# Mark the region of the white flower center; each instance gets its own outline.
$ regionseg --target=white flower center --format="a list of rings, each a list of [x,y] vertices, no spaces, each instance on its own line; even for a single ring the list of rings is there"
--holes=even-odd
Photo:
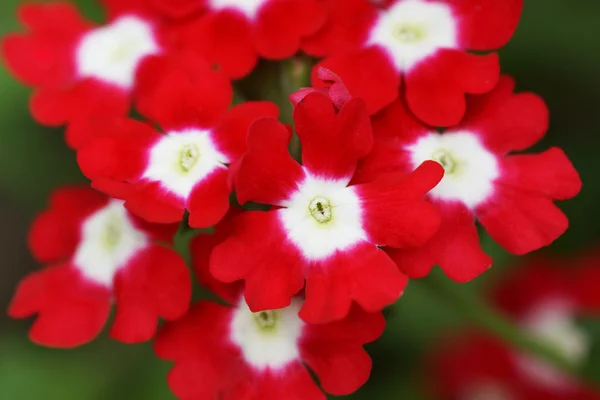
[[[584,364],[590,352],[591,340],[587,333],[575,325],[573,318],[572,307],[565,301],[556,300],[546,302],[535,308],[522,322],[523,328],[539,340],[551,346],[576,368]],[[574,385],[571,378],[544,360],[528,354],[521,354],[518,359],[519,365],[525,374],[540,384],[558,390],[567,390]]]
[[[211,8],[218,10],[230,8],[230,9],[234,9],[246,15],[248,18],[253,19],[257,15],[258,11],[268,0],[210,0]]]
[[[440,48],[456,48],[458,44],[456,22],[450,7],[442,3],[420,0],[403,0],[398,2],[386,11],[381,12],[375,25],[370,33],[368,45],[379,45],[386,49],[398,71],[408,71],[426,58],[432,55]]]
[[[191,129],[186,131],[166,133],[151,149],[148,164],[143,177],[149,180],[161,182],[162,186],[166,188],[180,197],[187,199],[195,186],[217,168],[226,168],[225,164],[229,162],[228,158],[217,150],[209,131]]]
[[[289,363],[299,358],[298,341],[301,336],[304,325],[298,315],[301,305],[299,300],[293,299],[291,305],[283,309],[265,311],[254,313],[250,311],[243,297],[233,315],[230,327],[230,340],[239,347],[246,362],[256,368],[262,370],[267,368],[274,369],[279,369],[284,367]]]
[[[316,260],[325,258],[338,251],[346,249],[367,238],[362,226],[362,215],[360,201],[352,188],[347,187],[347,181],[337,181],[325,180],[313,177],[307,174],[305,181],[301,184],[296,192],[283,204],[285,208],[278,210],[279,216],[289,240],[297,246],[308,260]]]
[[[445,168],[445,174],[442,180],[435,188],[430,191],[430,195],[436,198],[449,201],[460,201],[472,209],[485,200],[493,193],[493,182],[499,175],[498,161],[495,155],[486,149],[475,134],[465,131],[455,131],[442,134],[432,132],[420,138],[414,143],[406,147],[411,154],[414,169],[426,160],[433,160],[438,162]]]
[[[112,200],[109,204],[88,217],[83,223],[81,229],[81,239],[74,257],[74,263],[87,278],[106,286],[112,286],[114,276],[119,269],[125,266],[137,252],[147,246],[148,242],[147,236],[133,225],[121,201]]]
[[[118,86],[130,90],[134,84],[136,70],[143,57],[160,52],[160,48],[155,38],[152,27],[148,22],[133,16],[124,16],[107,25],[96,29],[86,34],[81,40],[76,51],[76,58],[78,73],[81,77],[92,77]]]
[[[488,381],[484,381],[480,382],[474,383],[461,393],[459,397],[460,400],[516,400],[504,387],[502,387],[499,383]]]

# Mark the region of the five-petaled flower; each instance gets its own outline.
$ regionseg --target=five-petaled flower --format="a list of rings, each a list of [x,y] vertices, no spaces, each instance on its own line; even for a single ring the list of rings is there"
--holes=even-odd
[[[407,281],[380,246],[403,247],[421,245],[434,234],[440,223],[439,216],[432,205],[422,197],[437,184],[443,175],[443,169],[435,162],[427,161],[412,174],[359,185],[349,185],[358,160],[368,154],[372,146],[371,126],[363,101],[359,99],[349,100],[337,114],[331,99],[321,93],[310,93],[300,101],[294,111],[294,121],[302,146],[302,166],[293,160],[287,149],[291,132],[272,117],[254,121],[248,133],[248,150],[241,160],[235,180],[236,193],[241,204],[251,201],[275,206],[269,212],[246,212],[237,219],[234,231],[227,240],[216,248],[211,259],[211,273],[224,282],[245,280],[245,297],[252,312],[287,307],[295,294],[305,287],[305,301],[299,314],[306,322],[323,323],[343,318],[349,311],[354,300],[367,311],[376,311],[394,302],[401,294]]]
[[[67,124],[66,141],[73,149],[80,146],[90,137],[86,126],[90,118],[100,118],[117,115],[128,115],[135,84],[136,71],[147,56],[167,53],[171,46],[170,34],[171,30],[151,9],[138,0],[104,0],[108,12],[109,22],[100,27],[83,19],[73,4],[62,2],[43,4],[25,4],[19,8],[20,20],[31,30],[24,34],[10,34],[2,40],[3,57],[9,69],[23,82],[36,88],[30,103],[31,113],[37,121],[45,125],[56,126]]]
[[[429,364],[434,390],[440,399],[456,399],[475,400],[484,398],[497,399],[568,400],[600,400],[600,391],[584,384],[540,358],[512,348],[506,343],[483,332],[472,330],[455,333],[432,353]],[[574,367],[580,367],[586,362],[591,350],[590,334],[577,324],[576,318],[583,316],[597,316],[600,311],[600,295],[590,282],[596,282],[600,274],[598,267],[598,254],[592,254],[580,260],[559,260],[538,259],[517,269],[501,281],[493,291],[493,301],[498,308],[516,321],[523,330],[539,341],[550,345]]]
[[[192,306],[188,314],[178,321],[168,324],[156,335],[155,350],[158,357],[176,362],[168,377],[169,386],[179,399],[188,400],[220,398],[231,400],[276,400],[280,399],[323,400],[327,398],[309,374],[307,367],[315,373],[324,391],[334,395],[345,395],[354,392],[368,380],[372,362],[362,346],[377,339],[383,332],[385,321],[381,312],[367,313],[355,306],[343,321],[322,325],[308,325],[298,317],[298,312],[303,303],[302,296],[294,297],[289,306],[281,309],[252,312],[244,301],[240,284],[222,284],[211,278],[208,269],[209,254],[213,246],[225,237],[232,224],[226,219],[217,229],[216,238],[200,234],[191,245],[193,263],[201,284],[213,290],[229,304],[223,305],[208,301],[202,301]]]
[[[169,320],[179,319],[187,312],[191,298],[191,280],[184,261],[175,251],[164,246],[172,242],[177,225],[154,225],[141,220],[128,212],[120,201],[109,198],[87,187],[66,187],[55,191],[50,200],[50,207],[35,219],[29,235],[30,248],[37,260],[50,266],[23,278],[7,311],[12,318],[23,318],[38,314],[29,334],[33,341],[44,345],[58,347],[73,347],[89,342],[99,334],[108,319],[112,303],[116,303],[116,316],[110,332],[112,337],[123,342],[132,343],[151,339],[155,332],[159,316]]]
[[[475,55],[465,50],[488,51],[504,46],[513,35],[520,17],[523,0],[398,0],[386,1],[384,6],[378,6],[368,0],[329,0],[331,20],[325,30],[311,39],[309,50],[320,55],[331,54],[319,64],[331,70],[342,78],[353,96],[364,98],[371,114],[379,111],[403,93],[412,112],[431,126],[448,126],[458,124],[465,112],[465,94],[479,94],[488,92],[496,85],[500,71],[497,54]],[[320,85],[319,79],[314,79],[314,85]]]
[[[125,206],[137,215],[151,222],[170,223],[182,220],[185,210],[189,210],[189,225],[201,228],[214,225],[225,215],[229,207],[230,183],[228,166],[236,161],[245,151],[247,129],[251,122],[260,117],[278,115],[278,107],[269,102],[247,102],[227,110],[232,98],[231,85],[222,73],[212,70],[201,60],[189,55],[184,57],[156,57],[147,61],[140,69],[140,111],[163,129],[163,134],[150,124],[131,119],[116,119],[106,126],[96,126],[97,138],[89,142],[78,151],[78,162],[84,174],[90,178],[94,187],[110,195],[125,200]],[[160,84],[155,84],[156,77],[161,77]]]
[[[511,253],[521,255],[548,245],[561,235],[568,228],[568,219],[552,201],[573,198],[581,189],[581,182],[578,174],[562,150],[553,148],[538,154],[511,154],[529,148],[544,136],[548,125],[548,111],[543,101],[536,95],[529,93],[513,94],[514,82],[510,77],[502,77],[497,87],[489,94],[470,98],[467,114],[461,124],[441,133],[417,121],[400,101],[395,102],[374,118],[375,147],[370,155],[363,161],[355,178],[357,182],[368,181],[387,173],[410,172],[425,160],[435,160],[445,168],[444,178],[428,195],[429,201],[437,207],[442,217],[441,228],[426,245],[413,249],[390,249],[389,254],[408,277],[421,277],[426,275],[434,264],[438,264],[451,279],[458,281],[470,281],[491,266],[492,260],[481,249],[474,221],[475,217],[496,241]]]

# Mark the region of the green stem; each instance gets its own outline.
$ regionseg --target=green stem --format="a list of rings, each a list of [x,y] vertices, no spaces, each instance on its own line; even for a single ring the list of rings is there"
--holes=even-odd
[[[577,372],[575,366],[559,353],[556,349],[524,332],[509,319],[495,311],[467,289],[440,274],[431,274],[429,277],[420,281],[430,287],[435,293],[454,306],[457,310],[483,328],[517,348],[541,358],[567,373],[574,376]]]
[[[281,121],[293,127],[293,108],[291,102],[289,102],[288,97],[290,94],[302,88],[310,86],[310,78],[311,62],[309,58],[302,56],[296,56],[287,61],[281,63],[280,85],[281,91],[281,99],[280,103],[281,113]],[[301,152],[301,144],[298,136],[294,134],[290,143],[290,152],[294,158],[299,159]]]

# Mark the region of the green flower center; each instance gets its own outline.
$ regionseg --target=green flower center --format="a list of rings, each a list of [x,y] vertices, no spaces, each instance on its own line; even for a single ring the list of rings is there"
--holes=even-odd
[[[279,312],[273,310],[260,311],[262,312],[253,313],[255,322],[259,329],[264,332],[272,332],[276,329],[279,318]]]
[[[114,250],[117,246],[121,240],[122,236],[122,224],[119,218],[115,216],[111,216],[104,232],[103,241],[106,249],[110,251]]]
[[[421,26],[412,24],[398,24],[393,29],[393,34],[394,38],[403,43],[408,44],[414,43],[420,41],[425,37],[426,33],[424,29]]]
[[[457,165],[456,161],[448,151],[442,149],[437,151],[433,154],[431,158],[435,161],[439,163],[444,169],[446,174],[451,174],[455,172]]]
[[[197,147],[193,144],[186,144],[183,148],[180,154],[180,166],[183,171],[186,172],[190,171],[198,161],[200,155]]]
[[[324,223],[329,222],[332,218],[332,212],[331,205],[329,200],[323,197],[315,197],[310,203],[308,208],[311,214],[316,221],[320,223]]]

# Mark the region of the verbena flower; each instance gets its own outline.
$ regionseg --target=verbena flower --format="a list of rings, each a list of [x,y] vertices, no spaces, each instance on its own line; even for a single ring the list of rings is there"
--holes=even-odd
[[[37,216],[29,234],[29,246],[35,258],[46,267],[25,277],[18,287],[7,312],[15,319],[37,315],[30,332],[31,339],[37,343],[54,347],[74,347],[90,341],[100,333],[107,321],[113,302],[116,307],[116,315],[110,331],[112,337],[122,342],[131,343],[149,340],[155,333],[158,317],[171,320],[181,318],[188,309],[191,297],[191,281],[184,260],[173,250],[164,246],[172,242],[177,226],[150,224],[135,217],[124,208],[121,201],[111,199],[89,188],[83,187],[65,187],[54,191],[49,208]]]

